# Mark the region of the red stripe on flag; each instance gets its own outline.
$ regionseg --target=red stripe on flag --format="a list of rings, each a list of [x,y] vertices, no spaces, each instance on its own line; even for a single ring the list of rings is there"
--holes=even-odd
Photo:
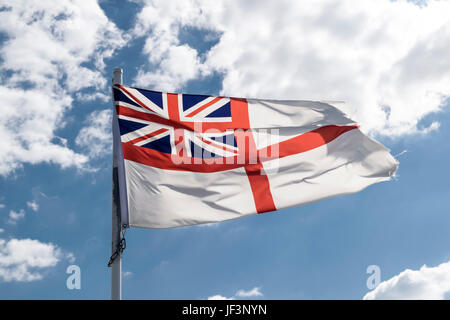
[[[176,123],[180,123],[180,117],[178,99],[178,94],[166,93],[167,101],[168,113],[169,119]],[[183,138],[184,136],[184,129],[178,128],[174,128],[174,138],[175,150],[176,154],[180,157],[186,156],[186,148],[185,143]]]
[[[295,137],[267,147],[258,150],[258,160],[263,162],[275,158],[282,158],[288,156],[305,152],[317,148],[330,142],[346,132],[359,128],[358,125],[343,126],[339,125],[328,125],[305,133]],[[274,151],[278,149],[278,154]]]
[[[178,101],[178,94],[168,93],[167,94],[167,102],[169,119],[176,122],[179,122],[180,118],[179,112]]]
[[[237,135],[242,135],[243,139],[236,135],[236,140],[240,153],[245,153],[245,169],[248,177],[252,192],[256,209],[258,214],[276,210],[276,208],[270,188],[270,184],[267,176],[263,171],[263,164],[257,159],[257,164],[247,164],[252,161],[251,156],[258,154],[252,131],[247,133],[241,132]],[[250,128],[248,109],[248,102],[244,99],[238,99],[230,98],[232,118],[239,117],[240,120],[246,124],[245,127]]]
[[[273,211],[277,210],[275,206],[272,194],[270,188],[270,184],[267,176],[263,172],[263,165],[260,163],[250,165],[246,165],[245,168],[250,184],[257,212],[259,214],[266,212]]]

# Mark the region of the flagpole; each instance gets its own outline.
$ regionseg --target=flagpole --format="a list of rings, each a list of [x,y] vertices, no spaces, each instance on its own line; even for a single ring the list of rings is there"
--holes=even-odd
[[[120,204],[119,193],[118,170],[118,162],[115,153],[113,149],[113,175],[112,206],[112,255],[116,252],[121,240],[121,219]],[[121,273],[122,266],[121,251],[111,264],[111,300],[121,300],[122,296],[122,271]],[[122,69],[118,68],[115,68],[113,74],[113,84],[122,84]]]

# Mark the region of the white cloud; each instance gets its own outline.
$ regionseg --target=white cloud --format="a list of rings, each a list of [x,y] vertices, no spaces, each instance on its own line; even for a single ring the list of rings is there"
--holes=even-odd
[[[22,208],[21,210],[17,212],[13,210],[10,210],[9,215],[8,223],[13,225],[17,224],[18,221],[23,219],[25,216],[25,212]]]
[[[6,206],[5,205],[0,203],[0,209],[2,209]]]
[[[88,150],[89,157],[99,157],[110,153],[112,144],[111,119],[113,110],[107,109],[106,110],[96,111],[92,112],[87,118],[86,121],[87,125],[81,129],[75,141],[77,145]]]
[[[157,87],[165,91],[173,91],[189,80],[197,78],[201,73],[201,69],[203,68],[197,56],[197,51],[186,45],[174,45],[168,49],[158,61],[160,67],[155,71],[144,72],[140,70],[136,78],[136,86],[153,87]],[[151,56],[155,54],[153,48],[146,45],[144,52]]]
[[[39,206],[37,202],[33,200],[34,201],[29,202],[28,200],[27,202],[27,206],[33,210],[33,211],[37,212],[39,210]]]
[[[391,299],[414,300],[418,299],[422,300],[429,299],[445,299],[445,295],[450,292],[450,261],[445,263],[441,264],[436,267],[428,267],[424,265],[418,270],[413,270],[407,269],[388,280],[381,282],[374,290],[367,293],[363,298],[367,300],[380,299]]]
[[[7,241],[3,239],[0,239],[0,280],[7,282],[15,281],[24,282],[39,280],[43,278],[42,271],[47,268],[55,266],[60,259],[61,251],[57,246],[51,243],[43,243],[37,240],[27,239],[11,239]]]
[[[4,229],[2,228],[0,228],[0,233],[3,233],[4,231]]]
[[[147,36],[143,52],[148,56],[149,70],[157,70],[141,72],[135,81],[140,85],[165,90],[178,89],[189,80],[216,70],[224,75],[222,95],[287,99],[344,100],[348,103],[347,109],[352,117],[362,124],[362,130],[394,136],[421,132],[425,133],[437,129],[438,121],[426,127],[417,125],[426,115],[440,110],[445,99],[450,96],[450,15],[450,2],[430,0],[419,4],[402,0],[397,1],[381,0],[375,3],[370,0],[326,0],[322,1],[308,0],[294,2],[286,0],[250,1],[234,1],[180,0],[176,1],[148,0],[138,16],[135,34]],[[220,40],[207,54],[204,62],[196,50],[180,43],[179,32],[183,27],[192,27],[211,31],[220,35]],[[185,72],[186,76],[180,76],[178,72]]]
[[[201,63],[197,50],[185,44],[181,44],[177,36],[181,27],[189,26],[207,28],[211,26],[209,20],[220,10],[221,2],[210,2],[206,7],[204,2],[192,0],[172,1],[157,0],[155,1],[144,1],[146,4],[138,15],[134,32],[135,36],[147,36],[143,51],[148,58],[148,62],[151,66],[148,71],[140,70],[135,80],[136,85],[166,91],[173,91],[179,88],[186,82],[208,73],[208,65]]]
[[[65,140],[55,136],[55,131],[65,126],[64,115],[72,107],[73,101],[72,95],[84,89],[95,90],[103,90],[108,83],[102,74],[104,66],[103,60],[111,56],[116,49],[125,43],[120,31],[108,19],[96,1],[68,0],[55,1],[47,0],[30,2],[25,0],[10,1],[0,0],[0,6],[5,9],[0,11],[0,31],[6,38],[0,49],[0,98],[2,102],[2,116],[0,120],[0,175],[6,175],[21,167],[25,163],[36,164],[44,162],[57,164],[64,168],[72,166],[80,168],[88,161],[88,157],[73,151],[66,145]],[[91,93],[95,97],[102,97]]]
[[[208,300],[234,300],[240,298],[251,298],[263,296],[262,292],[260,291],[260,287],[254,287],[253,289],[249,290],[239,290],[231,297],[226,297],[219,294],[208,297]]]
[[[0,175],[5,175],[21,167],[22,163],[37,164],[43,162],[58,164],[64,168],[74,165],[80,167],[87,161],[87,157],[76,153],[55,141],[54,132],[56,128],[61,127],[63,114],[70,107],[71,97],[63,95],[59,97],[55,94],[31,89],[27,90],[16,88],[8,88],[0,85],[0,97],[4,103],[2,107],[5,116],[0,119],[0,134],[2,138],[0,145]]]

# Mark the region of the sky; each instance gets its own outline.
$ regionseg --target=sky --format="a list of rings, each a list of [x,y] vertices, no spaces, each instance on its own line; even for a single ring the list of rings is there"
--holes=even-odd
[[[209,225],[160,230],[130,228],[126,232],[127,246],[123,256],[123,298],[132,299],[450,299],[450,215],[448,173],[450,122],[450,1],[329,0],[275,1],[208,1],[196,0],[153,1],[73,0],[50,1],[0,0],[0,137],[0,299],[109,299],[110,270],[106,267],[110,253],[112,152],[110,83],[114,67],[124,68],[124,84],[162,91],[260,98],[346,101],[342,110],[361,125],[361,130],[388,147],[401,163],[395,178],[355,194],[336,197],[300,207]],[[81,288],[67,288],[70,265],[79,266]]]

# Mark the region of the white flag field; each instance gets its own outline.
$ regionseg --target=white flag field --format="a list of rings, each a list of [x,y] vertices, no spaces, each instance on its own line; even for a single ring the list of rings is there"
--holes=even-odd
[[[167,93],[146,90],[115,84],[113,90],[115,111],[113,119],[114,155],[118,169],[121,215],[122,224],[135,227],[152,228],[167,228],[217,222],[306,204],[333,196],[358,192],[372,184],[391,179],[399,164],[385,147],[362,133],[358,125],[338,109],[324,102],[297,100],[264,100]]]

